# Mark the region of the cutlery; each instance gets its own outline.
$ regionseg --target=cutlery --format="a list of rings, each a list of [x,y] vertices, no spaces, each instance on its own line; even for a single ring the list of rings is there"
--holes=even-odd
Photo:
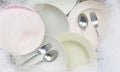
[[[46,54],[48,50],[50,50],[52,47],[53,46],[49,43],[45,45],[38,49],[38,50],[35,55],[31,57],[27,60],[21,64],[22,66],[27,63],[34,58],[41,54]]]
[[[44,62],[50,62],[54,61],[57,57],[58,55],[58,51],[54,50],[50,50],[52,51],[49,51],[44,55],[43,60],[35,64],[36,65],[40,64]]]
[[[85,35],[85,31],[88,25],[88,20],[87,16],[83,13],[81,13],[78,18],[78,25],[82,30],[84,35]]]
[[[98,39],[100,35],[99,34],[98,23],[98,19],[95,12],[91,12],[90,15],[91,21],[96,30],[98,37]]]
[[[71,12],[74,8],[75,6],[81,2],[81,0],[77,0],[76,4],[74,6],[66,15],[68,17]]]

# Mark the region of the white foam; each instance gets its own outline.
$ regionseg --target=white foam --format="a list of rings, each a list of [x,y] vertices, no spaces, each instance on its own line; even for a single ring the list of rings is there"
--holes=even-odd
[[[16,70],[14,66],[10,64],[8,59],[7,56],[6,52],[4,52],[1,48],[0,51],[0,72],[16,72]]]
[[[120,67],[119,69],[120,65],[120,42],[119,44],[120,40],[120,19],[119,21],[120,17],[120,13],[119,15],[120,11],[120,5],[119,7],[120,3],[119,5],[120,1],[118,0],[106,0],[107,4],[110,3],[108,4],[112,6],[108,9],[110,9],[110,13],[109,26],[108,32],[107,32],[105,37],[102,41],[99,48],[100,50],[99,49],[100,53],[100,56],[98,57],[101,57],[101,60],[98,61],[99,65],[98,63],[99,67],[99,72],[120,72]]]

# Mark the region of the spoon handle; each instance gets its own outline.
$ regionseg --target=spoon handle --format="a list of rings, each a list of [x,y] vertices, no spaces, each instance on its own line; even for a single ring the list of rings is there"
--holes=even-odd
[[[85,29],[82,30],[84,37],[86,33],[85,30]]]
[[[21,64],[21,66],[25,65],[27,63],[31,60],[41,54],[39,53],[35,54],[35,55],[31,57],[27,60]]]
[[[100,31],[99,33],[99,29],[100,28],[96,27],[97,37],[98,35],[98,40],[100,40],[100,33],[99,35]]]
[[[43,60],[39,62],[34,65],[38,65],[44,62]]]

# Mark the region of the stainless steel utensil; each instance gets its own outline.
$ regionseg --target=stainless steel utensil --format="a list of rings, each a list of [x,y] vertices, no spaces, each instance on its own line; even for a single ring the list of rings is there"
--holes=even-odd
[[[78,18],[78,25],[81,29],[82,30],[84,35],[85,35],[85,31],[88,25],[88,20],[87,16],[83,13],[81,13]]]
[[[76,4],[74,6],[66,15],[68,17],[71,12],[74,8],[74,7],[82,1],[78,0],[77,0]]]
[[[39,48],[35,55],[31,57],[27,60],[20,65],[23,65],[27,63],[34,58],[41,54],[46,54],[48,50],[50,50],[52,47],[53,46],[49,43]]]
[[[54,61],[57,57],[58,55],[58,51],[54,50],[50,50],[52,51],[47,51],[49,52],[45,54],[42,61],[39,62],[34,65],[36,65],[40,64],[44,62],[50,62]]]
[[[98,37],[99,38],[100,37],[99,32],[99,27],[98,29],[99,24],[98,23],[98,19],[95,12],[91,12],[90,15],[90,16],[92,23],[96,30]]]

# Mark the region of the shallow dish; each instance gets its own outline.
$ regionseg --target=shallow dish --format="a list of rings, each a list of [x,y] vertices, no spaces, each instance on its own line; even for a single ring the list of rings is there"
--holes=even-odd
[[[32,9],[26,7],[20,6],[9,6],[5,8],[0,10],[0,32],[2,43],[2,48],[5,48],[8,52],[13,54],[24,55],[29,53],[36,49],[42,42],[43,40],[45,31],[43,22],[40,16]]]
[[[43,3],[49,4],[55,6],[60,9],[66,14],[68,14],[78,1],[79,0],[27,0],[26,4],[27,2],[27,5],[33,6],[40,3],[45,4]]]
[[[68,56],[68,69],[73,69],[79,66],[85,65],[90,63],[94,61],[96,61],[96,56],[95,51],[91,45],[91,43],[86,39],[80,35],[76,33],[63,33],[56,36],[56,38],[63,44]]]
[[[96,14],[98,18],[99,23],[100,37],[102,38],[104,35],[104,33],[107,28],[107,20],[106,11],[107,11],[104,5],[98,2],[94,1],[86,1],[82,2],[75,7],[71,12],[68,18],[70,30],[71,32],[75,32],[79,33],[84,36],[81,29],[78,24],[78,17],[81,13],[85,13],[87,15],[89,24],[88,23],[88,27],[87,27],[85,36],[89,41],[90,39],[90,41],[92,44],[94,48],[96,48],[98,44],[98,40],[99,42],[98,37],[96,31],[93,25],[92,24],[91,20],[90,19],[90,12],[95,11]]]
[[[67,63],[67,56],[64,48],[62,44],[57,40],[53,37],[48,35],[47,36],[46,34],[45,39],[41,46],[44,45],[48,44],[49,42],[52,46],[52,49],[50,50],[57,50],[59,54],[57,58],[58,59],[56,59],[52,62],[44,62],[38,65],[32,65],[36,63],[37,63],[37,62],[42,60],[42,55],[37,57],[29,62],[28,64],[23,67],[19,67],[22,69],[20,70],[24,70],[21,72],[62,72],[66,71]],[[35,54],[35,52],[32,53],[25,56],[16,56],[17,63],[18,65],[22,63],[27,59],[31,57],[31,55]]]
[[[68,32],[69,30],[69,26],[68,21],[65,15],[62,11],[55,7],[51,5],[47,4],[45,4],[41,7],[40,3],[38,6],[37,4],[34,8],[41,17],[43,20],[45,24],[46,34],[53,35],[54,35],[64,32]]]

